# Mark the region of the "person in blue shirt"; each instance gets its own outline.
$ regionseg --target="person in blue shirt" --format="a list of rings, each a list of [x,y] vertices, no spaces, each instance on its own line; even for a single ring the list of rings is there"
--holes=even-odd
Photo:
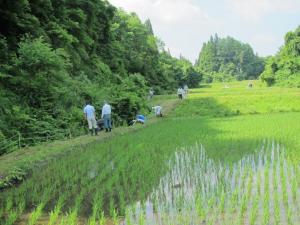
[[[136,119],[132,120],[133,121],[129,122],[129,126],[133,126],[135,123],[139,123],[144,124],[146,120],[146,117],[144,115],[140,114],[139,113],[136,117]]]
[[[144,115],[139,114],[139,115],[136,116],[136,122],[144,124],[146,119]]]

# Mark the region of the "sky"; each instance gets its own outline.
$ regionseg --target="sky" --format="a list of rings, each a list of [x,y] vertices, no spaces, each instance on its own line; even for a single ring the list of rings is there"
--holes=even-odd
[[[171,54],[176,57],[183,56],[193,62],[197,59],[203,43],[208,41],[211,35],[217,34],[221,37],[225,37],[230,36],[238,40],[251,45],[255,53],[261,56],[275,55],[284,42],[284,35],[289,31],[295,30],[300,24],[300,0],[108,0],[111,4],[128,12],[135,12],[143,22],[149,18],[152,24],[155,35],[165,43],[165,48],[170,50]]]

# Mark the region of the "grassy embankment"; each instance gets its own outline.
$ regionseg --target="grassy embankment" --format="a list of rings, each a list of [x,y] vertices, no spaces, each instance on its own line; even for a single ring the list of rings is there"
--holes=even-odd
[[[223,84],[217,84],[211,87],[192,90],[188,99],[184,100],[172,113],[158,123],[154,123],[136,132],[120,133],[112,138],[77,148],[62,157],[43,167],[43,171],[33,172],[31,177],[19,186],[0,194],[0,218],[10,224],[16,220],[18,224],[33,224],[46,223],[50,224],[103,223],[109,216],[116,225],[125,217],[126,224],[157,224],[163,220],[163,224],[189,224],[205,220],[210,224],[222,224],[222,220],[229,224],[267,224],[271,221],[275,224],[297,224],[299,217],[295,213],[300,197],[299,189],[300,123],[300,97],[298,89],[265,88],[255,84],[253,89],[248,89],[245,82],[229,84],[230,88],[223,89]],[[270,151],[276,156],[270,158]],[[152,217],[148,212],[152,208]]]
[[[137,125],[133,127],[119,127],[114,129],[112,133],[108,133],[100,132],[98,136],[85,135],[70,139],[55,141],[45,143],[32,147],[23,148],[6,155],[0,156],[0,189],[13,185],[20,182],[34,170],[38,169],[42,166],[59,157],[62,157],[79,148],[82,148],[92,143],[96,143],[101,142],[105,139],[114,137],[129,132],[135,131],[141,128],[146,127],[158,121],[151,112],[147,117],[148,120],[145,126]],[[153,106],[160,103],[163,107],[166,114],[173,110],[178,101],[171,96],[161,96],[158,98],[154,98],[149,102],[149,106]]]

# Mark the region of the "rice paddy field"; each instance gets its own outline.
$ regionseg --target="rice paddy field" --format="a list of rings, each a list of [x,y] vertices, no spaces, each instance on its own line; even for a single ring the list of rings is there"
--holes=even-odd
[[[247,88],[247,82],[228,83],[225,89],[223,83],[191,90],[188,97],[179,103],[168,116],[144,128],[122,133],[111,138],[80,146],[64,155],[36,168],[26,180],[17,186],[1,191],[0,196],[0,225],[16,225],[73,225],[77,224],[98,225],[196,225],[200,224],[251,225],[284,224],[291,225],[300,224],[300,89],[289,89],[277,87],[267,88],[255,81],[253,89]],[[158,96],[153,100],[156,104],[163,100],[173,100],[175,96]]]

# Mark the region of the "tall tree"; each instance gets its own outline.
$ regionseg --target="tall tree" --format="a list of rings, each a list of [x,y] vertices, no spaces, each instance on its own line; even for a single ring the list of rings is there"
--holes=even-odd
[[[198,71],[202,71],[204,74],[204,78],[206,82],[211,82],[214,80],[224,81],[225,80],[235,79],[240,80],[257,78],[263,70],[264,64],[263,59],[254,54],[252,49],[249,44],[244,44],[230,37],[224,38],[219,38],[217,34],[215,36],[211,36],[209,41],[203,44],[201,51],[195,65]]]
[[[114,107],[113,114],[115,124],[121,124],[134,116],[139,111],[149,110],[145,103],[147,91],[151,85],[157,93],[171,91],[183,80],[188,80],[187,72],[181,68],[178,60],[165,53],[163,43],[155,37],[150,20],[142,22],[135,13],[129,14],[114,7],[107,0],[25,0],[15,1],[1,0],[0,6],[0,140],[5,139],[20,132],[25,136],[34,136],[41,132],[52,134],[69,130],[74,134],[78,134],[83,131],[82,108],[86,99],[92,100],[98,112],[104,99],[109,100]],[[190,67],[191,78],[189,82],[197,83],[199,78]]]
[[[274,56],[268,58],[265,70],[264,71],[261,76],[261,79],[265,82],[270,86],[274,84],[296,87],[300,87],[300,26],[293,32],[288,32],[285,36],[285,42],[283,47],[281,47],[279,52]]]

